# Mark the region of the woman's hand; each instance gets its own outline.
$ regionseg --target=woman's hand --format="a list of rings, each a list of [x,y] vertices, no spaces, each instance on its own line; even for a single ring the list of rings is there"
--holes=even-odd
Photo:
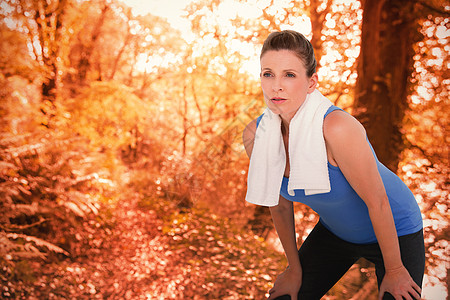
[[[387,270],[380,286],[379,299],[380,300],[382,299],[385,292],[389,292],[396,300],[402,300],[403,298],[407,300],[420,299],[421,288],[414,282],[406,268],[404,266],[391,270]]]
[[[297,300],[297,296],[301,286],[302,280],[302,272],[293,270],[288,267],[285,271],[278,276],[274,284],[274,286],[269,292],[270,296],[267,300],[271,300],[283,295],[290,295],[292,300]]]

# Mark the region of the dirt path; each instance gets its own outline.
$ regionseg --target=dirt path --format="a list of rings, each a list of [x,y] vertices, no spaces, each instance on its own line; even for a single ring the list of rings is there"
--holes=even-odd
[[[34,283],[34,293],[26,299],[170,299],[170,292],[171,282],[164,282],[164,278],[169,278],[167,272],[173,271],[175,263],[167,258],[167,237],[160,235],[158,228],[161,224],[154,212],[141,210],[137,205],[137,199],[121,202],[114,213],[115,227],[111,230],[106,230],[99,228],[92,233],[94,247],[87,250],[84,256],[79,257],[72,261],[68,259],[61,263],[50,265],[41,265],[41,275]]]

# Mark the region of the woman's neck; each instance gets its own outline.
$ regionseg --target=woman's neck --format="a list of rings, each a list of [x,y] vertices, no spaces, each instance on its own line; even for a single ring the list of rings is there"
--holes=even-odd
[[[289,133],[289,129],[290,123],[295,114],[295,113],[289,116],[284,116],[280,114],[281,121],[282,133],[288,135]]]
[[[288,136],[289,134],[289,128],[291,119],[287,119],[287,120],[280,116],[281,118],[281,128],[282,134]]]

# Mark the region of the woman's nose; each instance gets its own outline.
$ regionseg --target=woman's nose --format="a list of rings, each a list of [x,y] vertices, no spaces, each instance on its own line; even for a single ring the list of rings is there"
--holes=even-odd
[[[282,91],[283,89],[281,82],[279,80],[275,80],[273,84],[272,88],[274,92]]]

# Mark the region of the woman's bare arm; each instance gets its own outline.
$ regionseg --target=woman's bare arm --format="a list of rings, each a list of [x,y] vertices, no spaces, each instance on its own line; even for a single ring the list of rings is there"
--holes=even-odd
[[[419,291],[421,290],[412,280],[403,265],[401,257],[397,234],[393,217],[388,198],[371,149],[366,139],[366,134],[364,128],[356,119],[344,112],[337,111],[329,115],[324,122],[324,135],[327,146],[331,151],[334,160],[337,164],[352,187],[363,200],[368,208],[370,218],[382,253],[386,272],[387,283],[390,289],[389,292],[395,296],[398,295],[409,296],[408,292],[415,296],[413,288]],[[398,270],[402,270],[400,277],[394,278],[390,275]]]
[[[301,273],[301,267],[298,252],[296,240],[295,228],[294,213],[293,204],[291,201],[287,200],[280,195],[279,202],[277,206],[270,207],[270,211],[274,225],[286,255],[289,265],[290,269],[295,272]]]
[[[279,275],[275,283],[273,288],[269,291],[270,295],[269,300],[285,294],[290,294],[291,298],[295,299],[300,288],[302,279],[302,272],[296,242],[294,215],[293,203],[285,199],[280,194],[279,202],[277,206],[270,207],[273,222],[278,235],[281,242],[287,258],[289,266],[287,270]],[[243,142],[248,156],[251,157],[254,141],[256,129],[256,118],[245,127],[243,134]]]
[[[283,295],[287,294],[291,296],[291,299],[296,299],[302,283],[302,270],[298,253],[296,240],[294,214],[293,203],[280,195],[279,202],[277,206],[270,207],[273,222],[288,261],[289,266],[283,273],[278,276],[273,288],[269,291],[270,296],[267,300],[271,300]]]

